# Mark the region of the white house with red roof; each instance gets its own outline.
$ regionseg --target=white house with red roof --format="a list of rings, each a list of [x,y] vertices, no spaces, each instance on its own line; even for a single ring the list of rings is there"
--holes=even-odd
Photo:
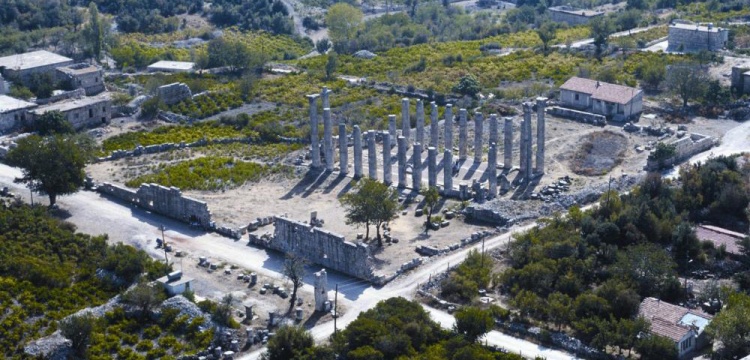
[[[668,303],[655,298],[650,297],[644,299],[640,305],[639,310],[639,315],[647,320],[651,323],[651,327],[650,332],[670,339],[675,342],[678,352],[680,358],[683,358],[692,352],[705,346],[708,342],[704,333],[705,328],[711,321],[713,317],[699,310],[691,309]]]
[[[577,77],[573,77],[564,83],[560,88],[560,100],[562,106],[606,116],[609,120],[622,121],[639,117],[642,111],[643,95],[642,90],[630,87],[619,85],[606,83],[595,80]]]

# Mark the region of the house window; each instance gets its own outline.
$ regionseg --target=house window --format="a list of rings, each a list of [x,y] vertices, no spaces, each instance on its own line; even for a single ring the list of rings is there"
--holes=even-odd
[[[89,116],[90,118],[93,117],[93,109],[89,109]]]
[[[575,94],[575,100],[578,101],[579,101],[579,94]]]

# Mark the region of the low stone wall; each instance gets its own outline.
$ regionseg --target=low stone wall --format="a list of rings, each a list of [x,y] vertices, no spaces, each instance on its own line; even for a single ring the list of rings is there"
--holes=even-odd
[[[170,188],[155,184],[142,184],[138,190],[136,191],[117,185],[105,182],[97,187],[98,192],[117,198],[158,214],[188,223],[195,223],[206,229],[215,227],[211,220],[211,214],[206,203],[202,201],[184,196],[181,192],[179,188],[173,187]]]
[[[546,111],[551,115],[552,115],[570,119],[579,122],[598,126],[602,126],[606,125],[606,118],[605,116],[582,111],[559,107],[551,107]]]
[[[355,277],[369,281],[374,281],[373,262],[368,245],[346,241],[344,236],[301,222],[277,216],[274,220],[275,230],[273,236],[259,237],[250,233],[250,243],[302,257],[306,260]]]
[[[83,98],[86,94],[84,88],[79,88],[74,90],[65,92],[42,99],[37,99],[36,102],[40,105],[44,105],[55,102],[68,99],[79,99]]]
[[[708,150],[715,145],[715,140],[710,136],[694,133],[692,133],[672,142],[671,144],[675,145],[676,155],[668,159],[660,161],[648,159],[645,169],[649,171],[657,170],[664,167],[671,167],[693,156],[694,155]]]

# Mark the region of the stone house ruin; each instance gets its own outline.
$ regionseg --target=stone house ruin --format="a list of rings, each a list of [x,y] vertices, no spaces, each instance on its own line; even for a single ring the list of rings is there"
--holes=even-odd
[[[639,315],[647,320],[651,323],[651,333],[656,334],[671,339],[677,348],[679,357],[683,359],[695,351],[699,350],[709,343],[704,333],[705,328],[712,321],[712,316],[705,313],[699,310],[690,309],[665,302],[655,298],[650,297],[644,299],[640,305],[639,310]]]
[[[79,63],[71,65],[60,67],[56,69],[56,73],[58,81],[63,82],[67,82],[73,88],[83,88],[85,92],[86,96],[92,96],[100,93],[105,90],[103,70],[97,66],[84,63]]]
[[[182,83],[173,83],[158,87],[157,91],[157,95],[166,105],[170,105],[178,103],[183,100],[188,98],[192,96],[192,93],[190,89],[186,84]]]
[[[611,120],[618,121],[625,121],[632,118],[638,118],[642,112],[643,92],[638,89],[621,85],[611,84],[585,78],[573,77],[564,83],[560,88],[560,100],[562,106],[592,113],[604,116]]]
[[[27,111],[36,107],[36,104],[17,99],[4,95],[0,95],[0,133],[5,133],[17,129],[27,118]]]
[[[73,127],[77,130],[87,127],[92,127],[97,125],[109,123],[111,116],[111,100],[108,92],[98,95],[98,96],[59,102],[39,107],[29,112],[33,121],[48,111],[58,111],[62,112]]]
[[[731,86],[738,95],[750,94],[750,62],[737,66],[732,67],[731,78]]]
[[[601,17],[605,14],[599,11],[578,9],[568,5],[560,5],[562,6],[550,7],[548,10],[552,21],[566,23],[573,26],[586,24],[595,18]]]
[[[716,27],[711,23],[703,25],[689,23],[677,22],[669,25],[668,34],[668,44],[667,51],[674,52],[684,52],[717,51],[726,47],[728,40],[729,29]]]
[[[74,63],[72,59],[46,51],[40,50],[26,53],[0,57],[0,68],[4,76],[12,80],[17,79],[22,82],[26,82],[32,74],[50,73],[59,67],[70,65]]]
[[[672,166],[692,156],[701,152],[706,151],[715,145],[715,140],[711,137],[706,135],[695,133],[690,133],[670,143],[670,145],[675,145],[675,155],[667,159],[653,159],[649,158],[647,161],[646,170],[656,170],[660,168]]]

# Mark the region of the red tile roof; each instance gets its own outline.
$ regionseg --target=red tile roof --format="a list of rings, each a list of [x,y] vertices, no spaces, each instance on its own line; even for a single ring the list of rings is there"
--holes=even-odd
[[[700,241],[710,241],[717,247],[724,245],[728,253],[737,255],[741,255],[740,247],[737,244],[737,240],[743,239],[746,235],[710,225],[700,225],[695,228],[696,235]]]
[[[572,77],[559,88],[565,90],[588,94],[594,99],[613,103],[624,104],[628,103],[643,91],[635,88],[619,85],[600,82],[595,80],[577,77]]]
[[[668,303],[655,298],[644,298],[639,308],[639,316],[643,317],[651,323],[651,332],[663,336],[667,337],[675,341],[679,341],[690,331],[690,327],[679,323],[686,314],[692,314],[709,320],[713,317],[699,310],[695,310]]]

